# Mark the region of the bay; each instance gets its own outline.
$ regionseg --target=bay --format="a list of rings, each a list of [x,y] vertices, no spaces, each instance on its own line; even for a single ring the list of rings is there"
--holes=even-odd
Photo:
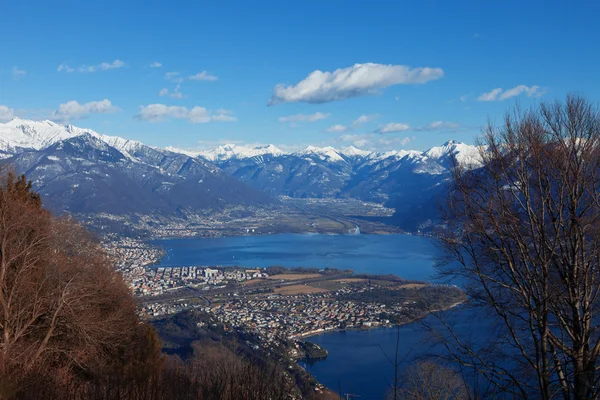
[[[383,274],[394,274],[406,279],[419,280],[430,280],[435,271],[433,267],[438,251],[432,240],[426,237],[413,235],[342,235],[278,234],[280,235],[230,237],[195,239],[171,239],[155,240],[150,243],[163,247],[166,251],[166,255],[157,266],[188,266],[192,265],[221,266],[267,267],[277,265],[288,267],[305,267],[351,269],[358,273]]]
[[[432,239],[423,236],[409,235],[340,235],[281,234],[268,236],[255,236],[191,239],[172,239],[156,240],[151,243],[163,247],[166,251],[166,255],[157,266],[225,266],[266,267],[274,265],[289,267],[305,267],[351,269],[358,273],[383,274],[394,274],[406,279],[431,281],[435,272],[434,265],[439,251]],[[384,399],[395,372],[386,357],[394,358],[398,333],[394,327],[368,330],[352,330],[313,336],[310,340],[325,347],[330,354],[326,359],[313,363],[300,363],[322,383],[334,391],[356,395],[363,399]],[[431,344],[420,323],[414,323],[400,326],[399,358],[403,361],[401,367],[405,367],[424,355],[443,351]],[[465,332],[475,335],[482,335],[486,327],[479,319],[470,317],[459,308],[448,312],[455,313]],[[435,325],[435,318],[429,317],[424,320]]]

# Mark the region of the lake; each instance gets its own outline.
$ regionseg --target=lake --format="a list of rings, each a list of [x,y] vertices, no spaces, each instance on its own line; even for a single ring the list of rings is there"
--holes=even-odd
[[[430,279],[434,271],[433,265],[438,251],[432,240],[426,237],[413,235],[343,235],[279,234],[281,235],[231,237],[200,239],[169,239],[152,241],[152,244],[163,247],[168,252],[157,266],[191,266],[189,265],[264,267],[279,265],[287,267],[304,267],[352,269],[356,272],[376,274],[394,274],[406,279],[425,280]]]
[[[168,252],[158,266],[220,265],[227,266],[265,267],[275,265],[290,267],[306,267],[352,269],[357,273],[394,274],[407,279],[430,280],[435,272],[434,264],[439,251],[431,238],[409,235],[314,235],[283,234],[268,236],[228,237],[204,239],[180,239],[158,240],[151,242],[162,247]],[[311,364],[300,363],[321,382],[333,390],[360,395],[362,399],[383,399],[393,377],[393,368],[386,359],[384,352],[390,357],[394,356],[397,333],[394,327],[362,331],[335,332],[313,337],[309,340],[324,346],[329,352],[328,358]],[[436,349],[429,346],[420,323],[400,326],[400,356],[405,359],[404,365],[408,365],[416,358]],[[477,334],[483,330],[477,318],[462,318],[462,326],[465,332]],[[461,315],[461,310],[448,311]]]

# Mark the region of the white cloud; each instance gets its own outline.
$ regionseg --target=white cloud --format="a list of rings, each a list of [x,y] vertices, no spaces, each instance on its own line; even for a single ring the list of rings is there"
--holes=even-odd
[[[13,66],[12,70],[12,74],[14,79],[18,79],[26,75],[28,73],[24,70],[22,70],[17,67],[18,66]]]
[[[354,125],[361,125],[365,123],[369,122],[380,117],[380,115],[378,114],[372,114],[368,115],[362,115],[351,123]]]
[[[530,87],[523,85],[519,85],[515,87],[507,90],[503,92],[500,96],[500,100],[505,100],[509,98],[517,96],[523,93],[525,93],[528,97],[539,96],[543,94],[540,90],[539,86],[534,85]]]
[[[417,138],[416,136],[412,136],[410,137],[406,136],[399,140],[401,141],[399,142],[401,146],[405,146],[416,139]]]
[[[105,99],[100,101],[94,101],[83,104],[81,104],[76,101],[70,101],[66,103],[60,104],[57,110],[53,112],[52,119],[60,121],[67,121],[85,118],[93,114],[100,114],[113,113],[119,110],[117,107],[113,106],[109,100]]]
[[[222,109],[217,109],[212,117],[212,120],[222,122],[230,122],[237,121],[237,118],[232,115],[234,113],[230,110]]]
[[[332,72],[325,72],[318,70],[312,72],[306,78],[294,85],[286,86],[282,84],[276,85],[269,104],[271,105],[288,102],[298,102],[321,103],[361,96],[375,93],[380,89],[399,84],[420,84],[443,77],[444,73],[441,68],[413,68],[403,65],[387,65],[371,63],[357,64],[350,67],[339,69]]]
[[[124,62],[117,59],[111,62],[103,62],[99,64],[95,65],[82,65],[76,69],[70,67],[65,63],[60,64],[57,69],[58,72],[64,72],[71,73],[76,71],[82,73],[91,73],[101,71],[106,71],[114,69],[118,69],[122,68],[126,66]]]
[[[153,104],[146,106],[140,106],[140,112],[136,116],[138,119],[150,122],[160,122],[164,120],[169,117],[181,119],[187,118],[189,112],[186,107],[180,106],[169,106],[162,104]]]
[[[14,116],[14,109],[8,107],[3,105],[0,105],[0,122],[3,122],[11,120]]]
[[[57,69],[57,72],[62,72],[71,73],[75,71],[75,69],[68,66],[67,64],[63,63],[64,64],[60,64]]]
[[[348,134],[340,136],[340,140],[343,142],[349,143],[359,148],[364,148],[372,144],[372,138],[367,134]]]
[[[152,62],[149,66],[151,67],[149,68],[160,68],[164,65],[163,64],[157,61]]]
[[[326,129],[325,131],[331,133],[342,133],[348,131],[348,127],[345,126],[340,124],[336,124]]]
[[[459,97],[459,98],[461,102],[465,102],[468,99],[469,95],[467,94],[465,94]]]
[[[181,119],[187,119],[189,123],[205,123],[213,121],[226,122],[236,121],[238,119],[232,115],[232,111],[221,109],[212,112],[203,107],[197,106],[190,109],[183,106],[169,106],[162,104],[152,104],[145,106],[140,106],[140,111],[136,116],[137,119],[153,123],[160,122],[170,118]]]
[[[524,93],[529,97],[538,97],[543,95],[544,93],[539,86],[535,85],[529,87],[525,85],[518,85],[518,86],[505,90],[504,92],[502,88],[496,88],[479,96],[478,99],[480,101],[500,101],[508,99],[514,97],[518,96]]]
[[[339,137],[339,141],[343,143],[350,144],[359,148],[371,150],[387,150],[396,149],[399,147],[403,147],[416,139],[414,136],[410,137],[402,137],[384,136],[374,133],[367,133],[363,134],[346,134]]]
[[[389,123],[385,125],[384,125],[377,130],[376,129],[376,133],[389,133],[402,132],[407,131],[411,129],[409,125],[404,123]]]
[[[188,118],[190,123],[206,123],[211,121],[211,116],[209,112],[206,108],[198,106],[196,106],[191,109],[187,115]]]
[[[389,140],[389,139],[386,141],[382,141],[382,143],[380,144],[393,145],[396,143],[400,145],[401,146],[405,146],[416,139],[415,135],[411,137],[397,138],[397,141]]]
[[[425,126],[415,129],[418,131],[422,131],[443,130],[441,129],[453,130],[457,129],[461,126],[459,124],[448,121],[434,121]]]
[[[206,70],[196,74],[188,77],[190,80],[203,81],[217,81],[218,77],[214,75],[209,74]]]
[[[328,113],[317,112],[313,114],[298,114],[290,116],[282,117],[279,118],[279,121],[283,123],[289,122],[293,123],[302,122],[313,122],[327,118],[332,114]]]
[[[180,91],[180,84],[177,84],[174,90],[170,92],[169,89],[165,88],[161,89],[158,93],[159,96],[164,97],[162,96],[167,96],[172,98],[183,99],[185,96]]]
[[[111,63],[108,63],[104,62],[97,66],[95,67],[103,71],[114,69],[118,69],[124,67],[125,63],[119,60],[115,60]]]
[[[183,76],[182,78],[180,72],[174,71],[170,72],[165,73],[165,79],[172,82],[181,83],[185,80],[184,79]]]
[[[488,92],[484,93],[479,96],[478,99],[480,101],[493,101],[497,99],[498,95],[502,92],[502,88],[496,88]]]

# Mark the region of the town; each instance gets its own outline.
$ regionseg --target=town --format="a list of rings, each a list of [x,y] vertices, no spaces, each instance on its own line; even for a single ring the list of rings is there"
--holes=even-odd
[[[193,266],[185,267],[160,267],[153,270],[146,270],[144,274],[129,281],[129,285],[135,295],[148,296],[153,296],[160,295],[166,292],[180,289],[184,287],[201,287],[205,290],[210,290],[210,284],[215,288],[223,288],[227,284],[261,278],[267,278],[269,275],[259,269],[227,269]]]
[[[121,235],[144,238],[179,238],[259,235],[281,233],[347,233],[359,225],[362,233],[399,233],[404,231],[397,227],[371,219],[375,217],[391,217],[395,210],[378,203],[349,199],[328,199],[310,198],[302,199],[279,196],[280,206],[273,207],[229,206],[221,210],[202,213],[183,213],[181,217],[154,215],[122,215],[105,213],[85,214],[78,214],[77,218],[91,227],[103,237],[119,241]]]
[[[246,329],[256,334],[268,344],[285,338],[290,339],[301,338],[316,334],[339,329],[366,328],[381,326],[390,326],[390,320],[382,316],[384,312],[398,313],[416,303],[410,300],[391,309],[386,309],[386,304],[346,301],[339,300],[346,294],[353,292],[363,292],[370,289],[362,285],[355,284],[332,292],[325,291],[320,293],[295,295],[270,295],[265,298],[236,299],[232,301],[219,303],[203,309],[215,315],[219,321],[232,327]]]
[[[289,270],[282,267],[256,268],[208,266],[155,266],[165,254],[163,250],[143,241],[127,238],[123,238],[105,243],[106,251],[115,259],[117,267],[134,295],[138,297],[140,305],[139,313],[146,318],[159,318],[194,308],[210,314],[223,324],[233,329],[240,329],[257,334],[266,345],[282,340],[297,339],[328,331],[386,326],[404,322],[427,312],[423,303],[423,297],[445,298],[441,308],[462,301],[462,292],[454,287],[411,282],[392,276],[353,275],[352,271],[303,269]]]
[[[258,269],[230,268],[226,269],[206,266],[153,267],[164,255],[164,251],[141,241],[128,238],[121,239],[105,244],[105,249],[115,260],[117,270],[122,274],[124,279],[134,294],[138,296],[157,296],[171,291],[175,291],[187,287],[202,287],[207,290],[211,287],[220,288],[229,283],[241,282],[253,279],[268,278],[268,274]]]

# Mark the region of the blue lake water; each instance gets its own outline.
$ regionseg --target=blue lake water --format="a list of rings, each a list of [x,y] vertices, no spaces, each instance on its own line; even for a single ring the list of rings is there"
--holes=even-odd
[[[162,246],[168,253],[158,266],[218,265],[225,266],[239,265],[249,267],[279,265],[290,267],[303,266],[307,267],[351,269],[358,273],[394,274],[407,279],[430,280],[435,272],[434,264],[439,251],[431,238],[408,235],[312,235],[283,234],[270,236],[233,237],[202,239],[174,239],[153,241],[153,244]],[[311,364],[302,363],[318,380],[333,390],[358,395],[363,399],[383,399],[393,379],[394,372],[384,353],[393,358],[395,352],[397,333],[394,327],[362,331],[336,332],[313,337],[309,340],[324,346],[330,352],[327,359]],[[405,367],[417,358],[441,349],[432,348],[420,322],[400,326],[400,343],[399,354]],[[486,327],[476,318],[470,318],[463,310],[448,311],[454,313],[461,322],[463,331],[475,335],[480,335]],[[425,320],[435,324],[434,318],[430,317]]]
[[[326,348],[329,354],[327,359],[313,363],[301,362],[301,365],[320,381],[332,390],[343,395],[347,393],[360,395],[362,399],[384,399],[391,387],[394,377],[394,368],[388,359],[394,360],[398,333],[397,328],[380,328],[369,330],[353,330],[330,333],[312,337],[309,340]],[[444,331],[437,317],[429,316],[422,321],[399,326],[399,338],[398,356],[400,373],[416,361],[441,354],[445,349],[429,336],[424,326],[426,324],[435,328],[440,332]],[[489,331],[489,325],[485,319],[477,318],[474,310],[458,308],[446,312],[444,319],[451,322],[456,333],[464,340],[477,340],[485,336],[485,332]]]
[[[433,265],[438,251],[432,240],[426,237],[409,235],[319,235],[281,234],[279,235],[213,238],[207,239],[176,239],[158,240],[151,242],[162,247],[168,252],[157,266],[219,265],[224,266],[266,267],[276,265],[288,267],[306,267],[352,269],[356,272],[378,274],[394,274],[407,279],[424,280],[431,278],[434,271]]]

